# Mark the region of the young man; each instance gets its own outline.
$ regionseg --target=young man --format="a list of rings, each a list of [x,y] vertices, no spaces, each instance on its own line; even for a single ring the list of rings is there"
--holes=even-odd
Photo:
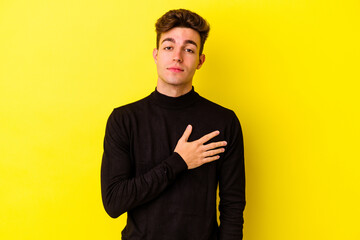
[[[136,102],[114,109],[109,118],[106,129],[101,174],[101,183],[104,208],[110,216],[116,218],[127,211],[128,217],[126,226],[122,232],[122,240],[187,240],[242,239],[243,215],[245,204],[245,187],[243,141],[241,127],[234,112],[209,101],[197,94],[192,86],[193,76],[206,60],[202,50],[209,31],[208,23],[197,14],[187,10],[180,9],[167,12],[156,22],[157,40],[157,48],[152,52],[157,67],[158,77],[156,90],[147,97]],[[220,199],[219,209],[220,213],[220,227],[217,223],[216,196],[218,183]]]

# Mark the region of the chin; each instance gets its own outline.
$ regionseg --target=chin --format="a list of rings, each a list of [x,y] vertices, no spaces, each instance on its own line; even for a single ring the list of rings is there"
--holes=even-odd
[[[173,85],[185,85],[189,82],[181,79],[169,79],[165,82],[168,84]]]
[[[174,82],[168,84],[178,87],[180,86],[184,86],[188,85],[188,82],[182,82],[178,81],[180,82]]]
[[[191,84],[191,80],[188,80],[183,78],[179,78],[172,76],[170,76],[166,78],[162,78],[160,77],[161,81],[162,79],[163,84],[167,85],[176,86],[174,87],[185,86]]]

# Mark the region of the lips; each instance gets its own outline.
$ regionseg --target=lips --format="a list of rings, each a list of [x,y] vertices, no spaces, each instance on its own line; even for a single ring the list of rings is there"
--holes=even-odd
[[[180,68],[176,67],[171,67],[167,68],[169,71],[176,72],[183,72],[184,70]]]

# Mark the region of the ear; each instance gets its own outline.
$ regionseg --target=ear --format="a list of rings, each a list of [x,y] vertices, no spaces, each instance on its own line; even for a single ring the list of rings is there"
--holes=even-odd
[[[201,54],[199,58],[199,63],[196,69],[200,69],[203,64],[205,61],[205,55],[203,54]]]
[[[157,60],[158,50],[159,49],[155,48],[153,50],[153,57],[155,61],[156,65],[157,64]]]

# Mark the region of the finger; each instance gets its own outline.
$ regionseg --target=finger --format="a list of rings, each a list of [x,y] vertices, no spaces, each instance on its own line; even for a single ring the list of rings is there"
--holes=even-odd
[[[192,126],[190,125],[188,125],[185,130],[181,138],[186,142],[187,142],[189,137],[191,134],[192,130]]]
[[[217,129],[216,131],[214,131],[210,133],[205,135],[198,140],[201,144],[203,144],[207,142],[211,139],[218,135],[220,133]]]
[[[224,152],[226,150],[223,148],[220,148],[216,149],[207,151],[204,153],[204,157],[207,158],[212,156],[217,155]]]
[[[221,157],[219,155],[215,155],[217,156],[208,157],[203,160],[204,165],[206,163],[212,162],[219,159]]]
[[[215,142],[204,145],[202,146],[204,146],[204,150],[206,151],[220,147],[226,146],[227,144],[227,142],[225,141],[218,141],[220,142]]]

